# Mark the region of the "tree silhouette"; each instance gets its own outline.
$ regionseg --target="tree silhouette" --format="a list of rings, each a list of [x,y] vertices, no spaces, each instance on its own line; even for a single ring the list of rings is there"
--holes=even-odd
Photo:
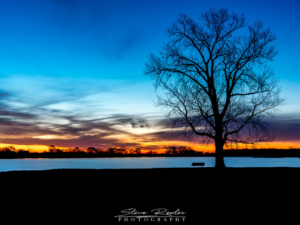
[[[140,148],[136,148],[135,151],[136,154],[141,154],[141,149]]]
[[[79,147],[74,147],[76,148],[72,149],[72,152],[76,152],[76,153],[81,151]]]
[[[92,154],[97,152],[96,148],[94,147],[89,147],[88,146],[87,151]]]
[[[176,146],[165,146],[166,150],[166,152],[164,153],[169,154],[174,154],[172,155],[178,154],[178,150]]]
[[[56,147],[53,145],[49,145],[48,149],[50,153],[52,153],[56,152]]]
[[[108,151],[110,155],[114,155],[115,151],[115,149],[113,148],[109,148]]]
[[[134,149],[131,148],[129,151],[129,154],[134,154]]]
[[[199,135],[204,143],[214,140],[216,155],[216,168],[224,168],[223,146],[237,143],[252,144],[264,141],[273,141],[274,135],[267,127],[264,116],[271,115],[283,101],[280,97],[280,89],[271,68],[267,63],[273,60],[277,53],[276,49],[272,44],[276,38],[269,28],[265,29],[261,20],[247,26],[244,15],[231,14],[225,9],[211,9],[199,16],[200,24],[183,14],[180,15],[177,21],[172,24],[167,31],[168,35],[171,39],[164,47],[158,56],[151,54],[148,61],[145,65],[145,70],[144,74],[150,76],[155,82],[155,87],[165,90],[166,98],[158,97],[157,106],[162,106],[170,109],[167,116],[173,120],[173,126],[181,129],[186,138],[192,138]],[[243,29],[247,29],[246,33],[242,34]]]

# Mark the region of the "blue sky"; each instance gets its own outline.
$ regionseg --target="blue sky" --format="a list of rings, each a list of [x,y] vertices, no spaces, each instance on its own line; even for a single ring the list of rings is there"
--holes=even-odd
[[[150,53],[157,53],[168,39],[165,32],[171,22],[175,21],[180,13],[184,13],[195,19],[203,12],[212,7],[224,8],[237,13],[244,13],[249,23],[259,19],[277,35],[275,44],[279,53],[271,65],[280,81],[282,96],[286,98],[285,105],[280,107],[281,111],[274,127],[278,129],[284,125],[290,129],[292,125],[298,124],[300,108],[299,100],[300,92],[299,46],[300,27],[299,1],[253,0],[240,1],[164,0],[124,0],[96,1],[56,0],[32,1],[1,0],[0,5],[0,84],[0,91],[2,111],[2,123],[0,143],[7,144],[42,145],[55,145],[67,147],[77,144],[83,147],[102,144],[123,145],[127,139],[124,135],[137,135],[129,142],[133,146],[140,146],[142,140],[150,143],[153,148],[157,145],[171,141],[181,140],[181,138],[172,136],[161,121],[164,115],[160,108],[153,107],[153,102],[157,97],[150,78],[143,76],[144,65]],[[83,130],[67,133],[70,127],[85,126]],[[86,123],[98,120],[97,127],[93,122],[94,134]],[[296,130],[291,141],[297,142],[300,133]],[[148,140],[144,140],[145,129],[153,135]],[[137,130],[132,127],[132,123],[143,125]],[[105,140],[101,137],[100,133],[109,133]],[[106,122],[106,126],[99,124],[99,120]],[[64,136],[63,140],[57,137],[60,135]],[[96,131],[98,125],[101,129]],[[62,135],[62,129],[66,129]]]

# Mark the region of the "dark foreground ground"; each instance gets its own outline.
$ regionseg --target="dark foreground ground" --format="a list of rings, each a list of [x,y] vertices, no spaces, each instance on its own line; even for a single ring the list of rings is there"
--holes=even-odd
[[[300,168],[227,168],[223,171],[217,171],[212,168],[174,168],[172,169],[140,169],[98,170],[64,169],[60,170],[4,172],[0,173],[2,195],[0,216],[3,218],[9,215],[10,224],[15,224],[14,220],[34,222],[41,224],[79,224],[109,224],[116,223],[169,224],[171,221],[145,221],[144,219],[132,221],[119,221],[115,216],[120,215],[122,210],[134,208],[139,212],[146,212],[150,213],[152,209],[164,208],[170,211],[177,211],[185,212],[185,221],[173,222],[184,224],[190,223],[197,224],[222,224],[226,222],[244,224],[271,224],[279,222],[286,224],[298,223],[300,215]]]

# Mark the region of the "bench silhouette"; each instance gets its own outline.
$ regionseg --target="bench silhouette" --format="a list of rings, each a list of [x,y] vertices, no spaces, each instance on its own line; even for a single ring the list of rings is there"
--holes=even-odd
[[[201,166],[201,167],[205,165],[206,164],[202,162],[200,163],[192,163],[192,166]]]

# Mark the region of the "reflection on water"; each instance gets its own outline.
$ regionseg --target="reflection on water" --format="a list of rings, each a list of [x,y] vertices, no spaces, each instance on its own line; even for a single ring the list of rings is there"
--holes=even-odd
[[[105,169],[136,168],[168,168],[191,167],[192,162],[204,162],[206,167],[214,167],[215,163],[215,157],[148,157],[134,158],[126,157],[124,158],[99,158],[53,159],[0,159],[0,171],[25,170],[40,170],[68,168],[87,169]],[[241,157],[225,157],[224,159],[226,167],[300,167],[300,158],[263,158]]]

